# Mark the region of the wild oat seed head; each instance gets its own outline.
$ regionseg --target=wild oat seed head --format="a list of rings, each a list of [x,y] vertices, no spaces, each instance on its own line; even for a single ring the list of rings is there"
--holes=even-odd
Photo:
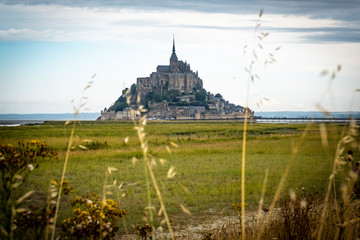
[[[171,141],[170,142],[170,143],[172,146],[177,148],[179,146],[177,144]]]
[[[163,211],[163,210],[164,209],[160,208],[157,214],[159,217],[162,215]]]
[[[306,208],[307,204],[306,200],[304,199],[302,199],[300,203],[300,207],[302,208]]]
[[[165,146],[166,149],[169,154],[171,154],[171,150],[169,146]]]
[[[167,178],[171,179],[171,178],[175,177],[176,173],[175,171],[175,167],[173,166],[171,166],[168,171],[167,176]]]
[[[159,160],[160,164],[164,165],[166,161],[165,159],[160,158]]]
[[[290,189],[289,192],[290,197],[291,201],[295,202],[296,200],[296,192],[295,194],[294,190]]]
[[[180,207],[183,212],[188,215],[191,215],[191,212],[181,204],[179,204]]]

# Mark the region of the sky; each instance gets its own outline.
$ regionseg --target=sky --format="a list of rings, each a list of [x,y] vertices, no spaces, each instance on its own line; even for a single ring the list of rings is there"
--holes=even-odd
[[[316,111],[322,109],[329,111],[360,111],[360,14],[360,0],[354,0],[301,0],[263,0],[257,1],[235,0],[171,0],[167,1],[127,0],[112,1],[108,0],[0,0],[0,114],[13,113],[72,113],[74,105],[79,106],[82,96],[86,97],[86,106],[82,107],[82,112],[99,112],[110,105],[120,96],[122,89],[136,82],[136,77],[146,77],[156,70],[156,65],[167,65],[171,56],[173,35],[175,37],[176,53],[179,59],[190,63],[193,70],[197,70],[206,90],[215,93],[221,93],[226,100],[242,106],[248,106],[256,112],[267,111]],[[89,81],[93,81],[92,86],[84,91]],[[320,75],[326,69],[328,75]],[[261,8],[264,14],[259,18]]]

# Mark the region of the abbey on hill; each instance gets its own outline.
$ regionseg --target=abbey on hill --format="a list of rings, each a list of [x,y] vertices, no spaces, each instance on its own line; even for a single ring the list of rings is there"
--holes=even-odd
[[[145,99],[146,95],[151,92],[156,93],[163,95],[166,91],[170,91],[174,90],[183,93],[191,93],[195,89],[202,89],[203,85],[202,80],[198,76],[198,72],[194,73],[187,62],[179,61],[175,52],[175,42],[173,38],[173,46],[172,53],[170,59],[170,65],[158,65],[155,72],[151,73],[149,77],[143,77],[137,78],[137,93],[141,95],[141,99]]]
[[[239,119],[243,118],[246,110],[251,117],[254,113],[249,109],[225,101],[219,93],[214,95],[203,88],[203,82],[198,73],[193,71],[188,63],[178,60],[175,50],[175,41],[173,38],[173,43],[172,52],[169,65],[158,65],[155,72],[151,73],[149,77],[141,77],[137,78],[137,83],[132,85],[130,89],[123,90],[122,94],[114,104],[108,109],[105,108],[101,113],[100,120],[114,120],[131,119],[131,112],[126,100],[127,94],[131,95],[130,100],[131,107],[136,107],[137,103],[137,96],[140,96],[140,104],[145,106],[148,110],[147,117],[153,119],[179,119],[184,120],[199,119]]]

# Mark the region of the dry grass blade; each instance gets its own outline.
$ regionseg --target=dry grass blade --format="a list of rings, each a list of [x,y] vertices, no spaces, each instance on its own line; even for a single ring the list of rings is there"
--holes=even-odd
[[[185,207],[181,204],[179,205],[181,209],[185,214],[190,215],[191,215],[191,212]]]
[[[317,109],[323,113],[326,117],[331,117],[330,113],[319,104],[316,104]]]
[[[241,171],[241,202],[244,204],[241,204],[241,234],[242,240],[245,240],[246,237],[245,232],[245,170],[246,150],[246,141],[247,133],[246,135],[247,129],[247,125],[248,111],[245,111],[244,126],[243,135],[242,148],[242,152]],[[248,84],[248,88],[247,97],[249,93],[249,85],[251,84]]]
[[[320,74],[322,76],[326,76],[328,74],[328,70],[324,69],[326,70],[321,71]]]
[[[340,64],[337,66],[337,70],[338,72],[341,71],[342,67]]]
[[[73,143],[75,129],[76,121],[74,121],[73,124],[69,140],[65,157],[64,165],[60,182],[60,184],[58,192],[58,197],[56,203],[55,213],[54,218],[54,223],[53,225],[51,239],[54,240],[55,236],[56,225],[57,221],[58,212],[60,204],[62,188],[64,180],[68,162],[70,151],[72,147],[72,141]]]
[[[167,178],[171,179],[171,178],[175,177],[176,173],[175,171],[175,167],[173,166],[172,165],[168,171],[167,176]]]
[[[18,204],[19,204],[25,200],[27,198],[35,192],[32,190],[26,193],[18,199],[17,199],[15,203]]]
[[[179,146],[177,144],[171,141],[170,142],[170,143],[172,146],[177,148]]]
[[[326,127],[324,123],[322,123],[319,125],[320,129],[320,133],[322,145],[325,150],[328,146],[328,139],[327,134]]]
[[[170,235],[173,240],[175,239],[175,237],[170,224],[170,221],[167,214],[165,206],[163,201],[162,196],[160,191],[151,166],[150,163],[147,163],[147,166],[153,183],[154,187],[155,190],[157,195],[162,209],[163,209],[163,213],[167,224]]]
[[[54,217],[54,221],[52,229],[51,239],[54,240],[58,214],[60,204],[61,196],[63,185],[64,180],[70,153],[70,151],[72,148],[73,141],[74,139],[75,127],[77,122],[76,118],[80,111],[80,107],[83,103],[81,101],[78,108],[74,107],[74,111],[75,111],[74,115],[75,121],[74,119],[73,124],[67,147],[67,151],[66,151],[63,169],[60,182],[56,204]],[[82,101],[82,97],[87,89],[91,87],[91,83],[89,83],[85,88],[82,93],[80,98]],[[92,75],[92,79],[95,78],[96,74]]]
[[[113,167],[108,167],[108,172],[111,176],[112,172],[117,171],[118,171],[118,169]]]
[[[290,171],[294,159],[298,152],[300,147],[304,141],[307,134],[310,128],[310,124],[307,124],[306,128],[304,129],[296,146],[294,146],[293,153],[285,168],[284,172],[281,178],[277,188],[273,199],[270,205],[268,214],[265,216],[265,220],[262,224],[259,233],[258,231],[257,239],[260,240],[265,229],[265,224],[269,219],[270,213],[274,210],[276,202],[278,201],[281,192],[285,183],[285,181]]]
[[[82,145],[78,145],[78,147],[84,150],[88,150],[87,147],[86,147]]]
[[[170,155],[172,152],[169,146],[165,146],[166,150]]]
[[[326,215],[327,215],[327,209],[330,195],[331,191],[331,187],[333,183],[336,172],[336,171],[338,164],[337,164],[339,156],[340,156],[341,142],[339,142],[334,160],[332,172],[329,177],[329,179],[327,189],[325,196],[325,198],[323,208],[320,219],[320,223],[319,228],[317,232],[317,240],[321,240],[322,233]]]
[[[166,160],[162,158],[159,159],[160,164],[164,165],[166,162]]]
[[[258,221],[260,221],[262,210],[264,199],[266,187],[268,179],[269,171],[269,170],[270,169],[266,168],[264,180],[262,185],[261,196],[259,202],[257,216],[257,222],[256,220],[257,226],[260,222]]]

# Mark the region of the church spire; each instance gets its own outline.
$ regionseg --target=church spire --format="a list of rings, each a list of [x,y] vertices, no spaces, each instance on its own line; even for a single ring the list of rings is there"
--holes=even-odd
[[[172,49],[173,53],[175,53],[175,38],[173,34],[173,51]]]
[[[172,54],[170,60],[171,61],[175,61],[176,63],[178,59],[176,54],[175,51],[175,38],[173,34],[173,45]]]

